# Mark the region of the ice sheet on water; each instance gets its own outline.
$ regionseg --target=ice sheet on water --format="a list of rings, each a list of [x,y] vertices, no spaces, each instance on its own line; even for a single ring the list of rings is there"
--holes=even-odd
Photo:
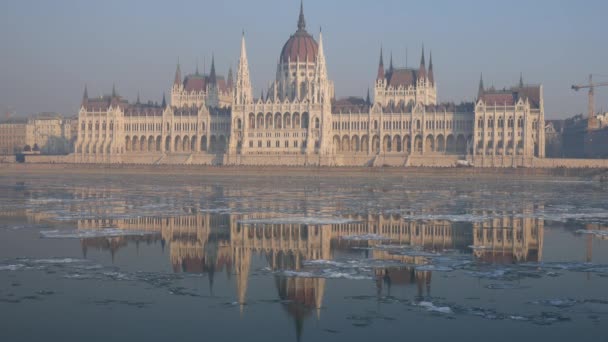
[[[330,268],[353,269],[371,269],[376,268],[399,267],[403,267],[408,265],[398,261],[389,260],[373,259],[340,259],[338,260],[314,260],[304,261],[303,264],[304,266],[321,268]]]
[[[539,300],[530,302],[530,304],[549,306],[561,308],[565,308],[574,306],[575,305],[580,303],[581,302],[573,299],[565,298],[553,298],[555,299]]]
[[[15,271],[20,270],[26,267],[26,265],[22,264],[11,264],[7,265],[0,265],[0,271]]]
[[[340,238],[341,240],[352,241],[383,241],[390,240],[390,238],[382,235],[374,234],[361,234],[363,235],[359,235],[341,236]]]
[[[67,258],[48,258],[46,259],[21,259],[25,261],[36,264],[68,264],[83,263],[87,263],[91,261],[85,259]]]
[[[427,309],[428,311],[441,313],[444,314],[452,314],[452,309],[448,306],[437,306],[431,302],[426,301],[422,301],[415,304],[416,305]]]
[[[586,234],[593,235],[598,238],[604,239],[608,239],[608,231],[598,230],[577,230],[576,233],[581,234]]]
[[[335,271],[327,269],[311,271],[292,271],[286,270],[277,272],[277,274],[288,277],[313,278],[336,279],[361,280],[370,280],[372,279],[371,275],[360,274],[356,272]]]
[[[78,239],[86,238],[107,237],[130,236],[136,236],[153,235],[160,234],[157,232],[149,231],[127,230],[121,229],[108,228],[104,229],[84,230],[73,230],[67,231],[59,230],[41,231],[40,233],[43,238],[68,239]]]
[[[355,222],[357,221],[349,219],[343,218],[318,216],[320,217],[304,216],[299,217],[295,216],[293,217],[278,217],[270,218],[248,219],[238,221],[242,224],[292,224],[315,225],[342,224]]]
[[[415,270],[420,271],[426,271],[445,272],[450,272],[455,270],[452,267],[429,264],[431,265],[424,265],[416,266]]]

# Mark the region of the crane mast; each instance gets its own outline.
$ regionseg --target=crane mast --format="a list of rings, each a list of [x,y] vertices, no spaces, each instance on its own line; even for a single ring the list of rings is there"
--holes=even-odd
[[[588,119],[590,120],[594,117],[595,113],[594,102],[594,87],[592,79],[592,75],[590,73],[589,78],[589,85],[588,106]]]
[[[589,83],[586,85],[572,85],[572,89],[576,91],[587,88],[589,89],[588,98],[588,129],[595,129],[597,125],[596,122],[595,115],[594,96],[595,88],[600,87],[608,86],[608,82],[598,83],[593,84],[593,76],[591,73],[589,76]]]

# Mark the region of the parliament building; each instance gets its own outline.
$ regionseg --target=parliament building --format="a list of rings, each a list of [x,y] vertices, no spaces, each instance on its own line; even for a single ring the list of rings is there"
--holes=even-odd
[[[130,103],[112,90],[111,95],[94,98],[88,96],[86,86],[78,117],[78,135],[73,156],[75,163],[124,163],[147,164],[343,166],[444,166],[464,165],[509,167],[529,165],[535,158],[543,158],[545,150],[543,88],[539,85],[526,85],[521,78],[518,85],[500,90],[485,87],[481,78],[475,102],[459,104],[438,102],[436,79],[431,55],[426,59],[423,48],[418,68],[396,67],[391,59],[387,67],[381,52],[373,93],[363,97],[336,99],[333,82],[329,77],[322,32],[315,38],[306,29],[305,17],[301,6],[296,32],[290,36],[280,53],[275,80],[255,98],[251,83],[245,36],[241,38],[240,56],[236,73],[229,71],[226,78],[218,74],[213,59],[209,74],[196,72],[184,77],[178,62],[169,102],[164,96],[161,103],[135,101]]]

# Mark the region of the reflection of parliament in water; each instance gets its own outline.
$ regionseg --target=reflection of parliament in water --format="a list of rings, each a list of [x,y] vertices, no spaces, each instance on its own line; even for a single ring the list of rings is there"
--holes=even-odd
[[[300,270],[304,260],[331,260],[336,250],[362,244],[369,245],[377,242],[350,241],[341,239],[352,235],[377,234],[390,238],[390,243],[417,246],[427,250],[453,249],[468,253],[470,244],[476,247],[473,252],[476,259],[487,262],[508,263],[528,261],[541,261],[543,245],[543,220],[529,217],[513,212],[501,212],[490,216],[498,217],[478,223],[471,224],[455,224],[444,220],[422,221],[405,221],[398,215],[354,215],[346,217],[356,222],[319,225],[289,224],[243,224],[244,216],[229,214],[201,214],[172,217],[154,217],[118,220],[78,220],[78,229],[96,229],[102,227],[113,227],[121,229],[154,231],[159,232],[162,244],[169,243],[171,263],[175,272],[207,273],[212,281],[214,273],[224,271],[235,274],[238,300],[242,307],[245,303],[252,253],[260,253],[265,255],[272,270]],[[276,281],[280,297],[293,301],[288,307],[297,316],[302,314],[301,309],[321,309],[325,285],[325,278],[277,277]],[[418,296],[424,296],[423,288],[430,286],[431,272],[405,268],[396,270],[376,270],[377,283],[380,288],[390,275],[392,285],[416,284],[418,288]],[[128,239],[146,239],[146,237],[117,237],[111,238],[83,239],[83,249],[98,247],[115,251],[126,244]],[[425,262],[425,258],[390,254],[387,250],[372,249],[369,254],[372,259],[401,261],[408,264],[421,264]]]

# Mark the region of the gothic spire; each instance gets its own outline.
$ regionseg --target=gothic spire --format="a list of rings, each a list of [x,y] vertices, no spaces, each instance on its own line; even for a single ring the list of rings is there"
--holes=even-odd
[[[434,77],[433,66],[432,55],[432,51],[430,51],[429,61],[428,78],[429,82],[432,84],[434,84]]]
[[[522,88],[524,87],[523,77],[523,73],[520,72],[520,74],[519,87]]]
[[[83,105],[87,103],[88,101],[88,91],[86,83],[85,85],[83,94],[82,103]]]
[[[322,79],[327,79],[327,74],[326,63],[324,54],[323,39],[322,31],[320,30],[319,34],[318,53],[317,59],[318,71],[321,73],[317,76],[324,78]]]
[[[176,69],[174,81],[174,85],[178,85],[181,84],[181,70],[179,61],[179,57]]]
[[[377,79],[380,80],[385,78],[385,73],[383,61],[383,50],[381,46],[380,53],[380,57],[378,71],[377,75]]]
[[[235,100],[237,104],[244,104],[249,103],[252,99],[252,92],[249,73],[248,62],[246,50],[245,34],[243,30],[241,45],[241,49],[238,69],[237,72],[236,87],[235,96]]]
[[[425,62],[424,45],[422,47],[421,61],[420,62],[418,77],[420,79],[426,79],[427,77]]]
[[[422,47],[421,61],[420,64],[421,66],[425,66],[425,60],[424,45]]]
[[[368,87],[366,99],[366,104],[369,105],[371,104],[370,91],[369,87]]]
[[[199,62],[197,57],[196,62],[195,76],[196,74],[198,77],[199,73]]]
[[[137,94],[136,104],[140,104],[140,95],[139,90]]]
[[[299,14],[298,27],[298,31],[304,31],[306,27],[306,24],[304,16],[303,4],[303,0],[301,0],[300,12]]]
[[[478,98],[481,98],[484,92],[484,85],[483,78],[483,74],[481,73],[479,84],[478,93]]]
[[[112,91],[112,98],[113,98],[117,96],[116,87],[115,89],[115,84],[113,84]]]
[[[167,106],[165,94],[163,91],[162,105],[161,103],[162,108],[166,108]],[[138,99],[139,101],[139,96]]]
[[[232,67],[230,66],[227,77],[227,88],[231,90],[233,86],[233,74]]]
[[[394,72],[393,71],[393,57],[392,50],[390,56],[389,72],[390,73]]]
[[[214,60],[214,56],[212,53],[212,58],[210,74],[209,79],[210,77],[210,83],[212,84],[216,84],[217,80],[215,66]]]

